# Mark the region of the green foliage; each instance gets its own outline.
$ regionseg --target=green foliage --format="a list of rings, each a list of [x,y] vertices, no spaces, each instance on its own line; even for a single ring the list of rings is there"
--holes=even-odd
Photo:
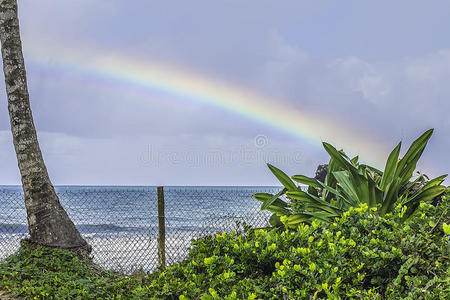
[[[343,151],[339,151],[331,145],[324,141],[323,146],[330,156],[327,175],[324,183],[312,178],[302,175],[293,175],[292,179],[309,187],[306,191],[301,191],[286,174],[272,165],[268,164],[270,170],[278,178],[285,188],[275,195],[263,193],[255,194],[255,199],[263,202],[261,209],[266,209],[274,213],[270,225],[281,226],[281,219],[286,218],[288,226],[295,227],[301,222],[310,223],[316,219],[330,221],[352,207],[357,207],[362,204],[367,204],[369,208],[376,208],[380,216],[389,213],[399,203],[408,207],[404,215],[405,220],[412,215],[421,202],[426,202],[443,193],[445,189],[441,184],[447,175],[440,176],[427,182],[418,190],[411,192],[415,182],[410,182],[418,161],[424,150],[433,132],[431,128],[414,141],[403,157],[399,160],[401,141],[389,155],[384,171],[379,170],[375,168],[358,162],[358,157],[351,159]],[[290,207],[280,197],[285,194],[291,201]],[[323,196],[318,197],[320,188]]]
[[[448,238],[443,231],[443,223],[449,220],[448,199],[444,199],[440,207],[420,203],[417,217],[401,223],[406,208],[399,205],[386,215],[375,214],[365,203],[356,208],[351,207],[332,223],[313,221],[311,225],[301,224],[294,229],[255,229],[240,235],[235,232],[220,234],[195,241],[188,258],[183,262],[169,267],[163,272],[150,274],[144,281],[145,289],[140,290],[142,298],[177,299],[306,299],[313,297],[320,299],[359,298],[374,299],[389,298],[424,299],[443,299],[450,294],[449,270],[450,266],[448,255],[450,248]]]
[[[271,229],[250,229],[245,225],[243,233],[222,233],[195,241],[187,259],[164,270],[130,277],[110,272],[95,274],[70,251],[40,247],[35,249],[23,248],[0,265],[0,290],[12,291],[27,299],[268,299],[325,299],[354,298],[377,299],[387,298],[422,299],[445,299],[450,293],[449,271],[450,267],[448,256],[450,249],[449,237],[447,233],[450,219],[448,194],[437,207],[424,203],[419,204],[415,218],[401,222],[406,208],[398,205],[390,212],[381,217],[365,204],[355,208],[351,207],[332,222],[311,221],[311,225],[301,223],[294,229],[285,228]]]
[[[17,254],[11,256],[4,262],[0,264],[0,290],[10,291],[27,299],[121,299],[126,298],[120,295],[125,295],[136,283],[132,280],[121,275],[110,272],[104,272],[98,275],[94,274],[89,266],[79,260],[76,254],[71,251],[54,248],[38,247],[34,250],[27,247],[22,247]]]

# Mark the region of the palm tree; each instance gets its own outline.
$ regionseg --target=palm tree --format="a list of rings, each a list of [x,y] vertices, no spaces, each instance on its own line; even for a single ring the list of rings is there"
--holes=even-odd
[[[31,110],[27,85],[26,75],[20,35],[16,0],[0,0],[0,37],[9,113],[14,145],[21,177],[31,243],[46,246],[75,249],[87,256],[92,249],[82,237],[60,203],[50,179],[45,165],[38,141]]]

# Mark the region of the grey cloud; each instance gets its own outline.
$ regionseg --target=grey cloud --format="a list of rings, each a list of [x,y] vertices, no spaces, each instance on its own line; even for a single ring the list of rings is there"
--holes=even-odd
[[[361,128],[370,136],[380,136],[388,145],[404,138],[406,145],[423,130],[435,126],[436,133],[424,158],[423,168],[444,174],[448,165],[450,124],[446,112],[450,111],[450,88],[447,83],[450,73],[450,40],[444,39],[449,21],[444,16],[450,8],[448,2],[438,1],[433,5],[418,1],[379,1],[375,3],[322,1],[287,1],[282,4],[271,1],[189,1],[185,2],[161,1],[70,1],[43,0],[20,2],[21,25],[33,110],[50,170],[59,183],[132,183],[227,184],[265,184],[275,183],[263,164],[247,168],[240,161],[221,170],[204,167],[202,172],[191,172],[188,164],[177,166],[166,164],[155,169],[137,162],[136,157],[150,143],[183,151],[221,148],[228,151],[250,143],[255,135],[264,134],[272,138],[274,150],[290,152],[299,147],[305,154],[301,165],[284,166],[291,175],[298,169],[310,174],[317,163],[323,163],[326,158],[319,145],[314,147],[288,137],[275,130],[220,110],[147,90],[92,80],[85,74],[72,69],[56,70],[50,53],[46,64],[38,65],[27,59],[31,44],[36,40],[50,45],[70,42],[90,60],[89,46],[106,55],[114,53],[157,60],[190,69],[233,85],[246,86],[278,101],[296,105],[302,109],[321,112],[325,116],[352,123]],[[5,137],[0,139],[0,156],[8,171],[1,174],[0,182],[10,182],[18,179],[12,147]],[[5,96],[0,106],[0,131],[7,132],[9,128]]]
[[[174,138],[170,136],[158,136],[120,137],[96,139],[45,132],[40,132],[39,136],[41,145],[50,175],[55,184],[83,184],[168,185],[202,185],[273,185],[277,183],[266,167],[265,162],[274,163],[291,174],[306,173],[313,175],[316,156],[309,146],[267,135],[267,144],[256,146],[254,139],[248,139],[237,136],[224,135],[212,136],[185,135]],[[0,131],[0,158],[3,162],[0,180],[1,184],[11,184],[20,182],[9,132]]]
[[[446,155],[450,149],[450,145],[447,138],[450,133],[450,125],[447,112],[450,111],[450,86],[446,83],[450,75],[450,50],[443,49],[423,56],[405,58],[397,61],[380,61],[372,63],[357,57],[338,58],[329,62],[323,61],[311,61],[312,66],[308,67],[308,63],[293,58],[290,63],[284,61],[284,67],[275,72],[269,68],[264,76],[264,80],[280,84],[271,86],[271,93],[283,96],[288,90],[295,96],[290,98],[290,102],[297,105],[301,108],[307,105],[310,109],[323,112],[325,116],[336,115],[341,119],[365,126],[369,135],[383,136],[387,143],[393,143],[401,139],[407,144],[420,133],[429,128],[435,128],[436,132],[429,150],[434,156],[428,155],[424,156],[424,167],[430,169],[438,169],[442,172],[446,172],[443,161],[448,162]],[[292,74],[303,74],[306,82],[298,83],[292,79],[301,77]],[[298,49],[299,55],[306,56],[303,49]],[[316,101],[305,101],[301,99],[316,99]],[[436,157],[442,158],[437,161]]]

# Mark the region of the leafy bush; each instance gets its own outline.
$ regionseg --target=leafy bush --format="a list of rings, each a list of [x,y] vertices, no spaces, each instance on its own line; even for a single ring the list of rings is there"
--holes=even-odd
[[[416,181],[424,177],[419,177],[415,182],[410,183],[416,165],[424,150],[434,130],[430,129],[413,142],[403,158],[399,160],[399,155],[401,147],[401,142],[396,146],[389,156],[384,171],[380,171],[373,167],[358,163],[358,157],[351,159],[343,151],[339,151],[329,144],[324,142],[323,146],[331,157],[328,167],[328,172],[324,183],[312,178],[302,175],[294,175],[291,179],[308,186],[308,191],[302,191],[284,172],[269,164],[269,168],[283,185],[284,189],[275,195],[264,193],[254,194],[255,198],[263,202],[261,209],[266,209],[274,213],[271,219],[272,226],[281,225],[280,217],[287,217],[287,224],[293,227],[302,222],[310,223],[314,219],[329,221],[340,215],[350,207],[357,207],[364,202],[369,208],[378,207],[377,212],[382,215],[390,212],[398,203],[408,207],[403,219],[409,218],[414,212],[422,201],[426,202],[443,193],[445,189],[441,184],[447,175],[440,176],[423,184],[418,190],[411,190],[415,185]],[[291,201],[290,205],[279,198],[284,193]],[[319,190],[323,190],[322,197],[319,197]]]
[[[450,220],[448,192],[437,207],[421,202],[416,212],[416,217],[402,222],[406,208],[398,204],[393,211],[382,216],[366,204],[350,208],[331,222],[312,221],[310,225],[302,223],[297,228],[251,229],[241,234],[235,232],[219,234],[195,241],[187,259],[168,268],[138,277],[134,276],[129,277],[110,272],[94,273],[89,266],[80,261],[74,253],[64,250],[40,247],[35,249],[23,248],[0,265],[0,289],[13,292],[27,299],[259,299],[327,299],[331,298],[398,299],[446,299],[450,293],[450,262],[448,256],[450,252],[449,228]]]
[[[21,247],[18,253],[7,258],[5,262],[0,263],[0,289],[10,291],[27,299],[111,299],[115,295],[114,299],[124,299],[128,292],[136,282],[134,280],[112,272],[104,272],[95,275],[90,266],[79,260],[77,254],[71,251],[55,248],[39,247],[33,249],[26,247]]]
[[[443,230],[443,222],[449,221],[448,200],[445,196],[441,206],[437,207],[424,203],[419,205],[417,218],[401,222],[406,207],[396,206],[391,213],[381,216],[364,204],[357,208],[352,207],[334,222],[321,224],[314,220],[311,225],[301,224],[294,230],[260,229],[248,231],[244,236],[232,232],[197,240],[188,258],[182,263],[167,268],[164,272],[151,274],[145,280],[140,296],[173,299],[300,299],[312,296],[319,298],[339,298],[366,297],[372,299],[382,298],[443,299],[450,294],[449,267],[449,241]]]

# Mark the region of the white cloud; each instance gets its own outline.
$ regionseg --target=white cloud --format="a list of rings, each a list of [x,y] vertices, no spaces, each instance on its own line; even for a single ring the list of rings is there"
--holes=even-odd
[[[284,49],[295,49],[304,60],[298,59],[293,54],[283,56],[289,58],[278,68],[267,68],[261,81],[270,94],[279,95],[297,104],[299,108],[306,108],[321,112],[326,119],[334,116],[335,121],[348,122],[356,126],[361,126],[368,135],[380,136],[388,144],[393,145],[401,139],[405,142],[405,146],[426,129],[435,128],[435,133],[419,166],[433,175],[448,172],[448,153],[450,149],[450,142],[447,138],[450,134],[450,123],[448,115],[450,108],[450,53],[450,49],[443,49],[424,55],[393,60],[370,61],[354,56],[332,59],[334,60],[319,59],[290,44],[281,37],[277,37]]]
[[[299,47],[295,46],[288,42],[286,40],[278,31],[273,30],[269,33],[268,44],[268,52],[269,58],[267,62],[267,71],[276,73],[281,72],[292,66],[298,66],[306,63],[309,61],[309,57],[308,53]]]
[[[362,95],[364,100],[374,103],[378,103],[384,100],[389,92],[390,87],[384,75],[376,68],[378,67],[362,60],[362,59],[355,57],[345,58],[337,59],[328,65],[330,72],[334,73],[338,81],[342,83],[341,88],[346,88],[354,92],[360,92]]]
[[[405,73],[407,77],[411,80],[416,82],[439,83],[439,84],[443,83],[443,80],[450,78],[450,49],[444,49],[433,53],[432,53],[423,57],[411,58],[405,61]]]

